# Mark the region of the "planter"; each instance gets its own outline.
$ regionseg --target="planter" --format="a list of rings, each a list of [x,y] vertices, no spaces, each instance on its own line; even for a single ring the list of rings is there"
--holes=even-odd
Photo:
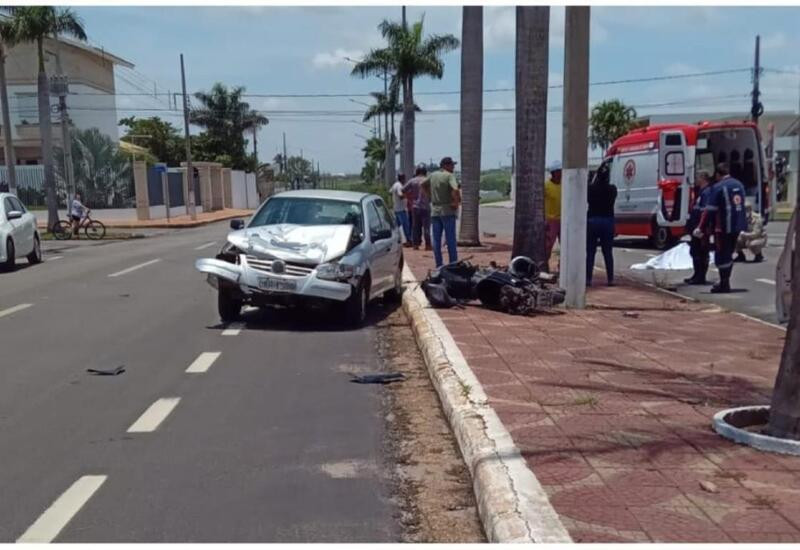
[[[778,438],[760,433],[760,427],[767,425],[769,417],[769,406],[750,406],[724,410],[715,414],[713,420],[713,428],[720,435],[735,442],[746,445],[764,451],[800,456],[800,441]]]

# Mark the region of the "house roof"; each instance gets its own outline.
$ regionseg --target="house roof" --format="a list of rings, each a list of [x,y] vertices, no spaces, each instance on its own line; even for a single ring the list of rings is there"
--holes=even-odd
[[[96,47],[89,44],[61,37],[57,40],[63,44],[85,51],[102,58],[109,60],[113,63],[130,69],[134,67],[134,64],[105,50],[101,47]]]

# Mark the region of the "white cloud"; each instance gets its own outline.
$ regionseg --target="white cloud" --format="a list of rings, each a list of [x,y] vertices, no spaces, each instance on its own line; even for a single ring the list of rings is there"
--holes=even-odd
[[[314,55],[312,60],[312,64],[315,68],[322,69],[330,69],[337,68],[341,66],[350,66],[353,64],[347,58],[358,60],[365,56],[364,51],[356,49],[351,49],[338,48],[331,52],[320,52]]]
[[[788,46],[789,44],[789,40],[783,32],[777,32],[767,36],[762,37],[760,46],[764,50],[779,50]]]
[[[671,76],[701,72],[698,68],[681,62],[674,62],[666,66],[663,73],[667,76]]]
[[[486,49],[501,49],[507,47],[513,47],[515,43],[516,25],[515,7],[506,7],[486,6],[484,16],[484,38]]]

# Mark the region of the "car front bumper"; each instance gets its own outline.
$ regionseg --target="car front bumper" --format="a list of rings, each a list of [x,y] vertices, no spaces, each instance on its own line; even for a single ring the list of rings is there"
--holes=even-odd
[[[207,274],[209,283],[217,289],[221,280],[237,286],[245,297],[270,296],[276,297],[285,296],[291,296],[326,299],[341,302],[347,300],[352,293],[353,285],[351,281],[333,281],[320,279],[316,275],[316,268],[304,276],[292,275],[283,275],[267,272],[262,269],[257,269],[249,264],[246,256],[241,255],[239,265],[222,260],[207,258],[197,260],[195,266],[198,271]],[[263,283],[266,279],[295,286],[291,291],[285,288],[279,290],[265,289]]]

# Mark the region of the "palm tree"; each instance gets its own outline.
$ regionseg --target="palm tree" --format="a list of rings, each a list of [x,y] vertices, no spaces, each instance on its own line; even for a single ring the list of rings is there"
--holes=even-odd
[[[428,76],[438,79],[443,78],[444,64],[440,56],[459,47],[459,40],[452,35],[434,35],[423,38],[423,17],[409,28],[403,24],[384,20],[378,27],[382,35],[387,41],[387,47],[371,51],[353,67],[352,74],[363,77],[371,76],[382,76],[387,68],[392,74],[392,90],[403,89],[402,170],[408,174],[414,173],[414,121],[413,80],[421,76]]]
[[[253,172],[257,171],[259,165],[258,161],[257,142],[257,131],[262,127],[270,123],[267,117],[254,110],[250,110],[244,117],[244,130],[253,132],[253,151],[251,167],[251,171]]]
[[[6,50],[14,45],[16,41],[16,37],[14,33],[14,28],[10,19],[4,18],[0,21],[0,102],[2,102],[2,121],[4,144],[5,164],[7,169],[9,189],[12,194],[16,194],[16,169],[15,171],[16,160],[14,148],[9,106],[5,66],[6,54]]]
[[[515,68],[517,181],[512,256],[522,255],[530,257],[541,269],[547,269],[547,259],[545,251],[544,188],[548,75],[549,7],[544,6],[516,7],[516,53]]]
[[[50,114],[50,99],[49,82],[45,66],[44,43],[46,38],[58,39],[62,35],[85,41],[87,37],[81,19],[71,9],[48,6],[20,6],[22,7],[5,8],[11,16],[12,33],[18,43],[32,42],[36,44],[38,55],[38,95],[39,127],[44,168],[44,182],[47,195],[48,219],[48,227],[51,232],[58,221],[58,216],[53,157],[52,134]]]
[[[600,147],[603,152],[618,138],[628,132],[634,126],[637,114],[635,109],[626,105],[618,99],[599,102],[592,108],[590,118],[590,142],[593,148]]]
[[[483,92],[483,8],[479,6],[464,6],[462,13],[461,87],[460,129],[461,151],[462,214],[459,235],[460,244],[471,246],[479,246],[479,218]]]
[[[368,108],[362,121],[366,122],[377,116],[383,115],[386,121],[387,128],[386,137],[383,141],[385,145],[385,156],[393,160],[395,153],[395,115],[399,114],[403,112],[403,105],[399,102],[397,90],[392,90],[387,94],[376,92],[369,93],[375,99],[375,103]],[[396,177],[394,162],[385,163],[386,174],[385,175],[387,184],[390,185],[395,181]],[[421,108],[414,103],[414,112],[421,112]]]

